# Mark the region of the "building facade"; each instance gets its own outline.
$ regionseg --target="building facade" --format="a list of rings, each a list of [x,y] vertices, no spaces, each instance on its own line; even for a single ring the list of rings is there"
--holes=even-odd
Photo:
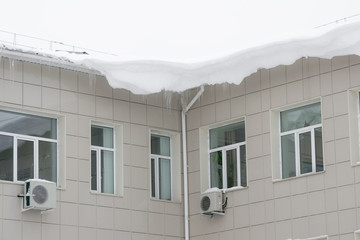
[[[2,146],[0,156],[0,238],[5,240],[30,239],[153,239],[176,240],[185,238],[181,121],[182,108],[197,94],[198,88],[181,93],[162,92],[149,95],[135,95],[125,89],[112,89],[103,76],[1,56],[0,61],[0,141]],[[349,55],[331,59],[301,58],[291,65],[260,70],[244,79],[241,84],[206,85],[203,93],[186,114],[186,140],[188,165],[189,239],[263,239],[270,240],[301,239],[326,239],[335,240],[360,239],[356,232],[360,228],[359,107],[360,75],[360,56]],[[50,211],[23,210],[23,198],[17,195],[24,193],[24,181],[30,178],[46,179],[57,183],[56,208]],[[224,213],[204,216],[199,202],[209,189],[221,189],[227,202]]]

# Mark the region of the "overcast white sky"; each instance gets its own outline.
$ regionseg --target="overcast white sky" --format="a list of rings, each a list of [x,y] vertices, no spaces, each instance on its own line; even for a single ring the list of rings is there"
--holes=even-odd
[[[0,30],[4,30],[51,40],[55,40],[74,45],[112,53],[131,59],[154,59],[187,62],[206,60],[224,56],[243,49],[295,36],[324,24],[360,13],[360,0],[303,0],[299,1],[283,0],[114,0],[64,0],[60,1],[42,0],[9,0],[1,2],[0,21]],[[360,22],[360,16],[352,19]]]

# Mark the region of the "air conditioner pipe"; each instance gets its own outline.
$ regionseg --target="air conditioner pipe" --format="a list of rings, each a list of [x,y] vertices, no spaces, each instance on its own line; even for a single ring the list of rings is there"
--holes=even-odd
[[[183,107],[182,114],[182,136],[183,156],[183,166],[184,190],[184,216],[185,240],[189,240],[189,216],[188,197],[188,180],[187,171],[188,173],[187,166],[187,154],[186,133],[186,114],[187,112],[192,106],[195,102],[201,96],[204,91],[204,87],[203,84],[198,92],[189,104],[185,107]]]

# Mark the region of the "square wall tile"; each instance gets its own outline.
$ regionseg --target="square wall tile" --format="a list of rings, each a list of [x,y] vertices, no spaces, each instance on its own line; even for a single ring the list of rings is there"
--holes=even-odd
[[[246,94],[261,90],[261,74],[258,70],[257,72],[252,74],[244,80],[245,82],[245,86]]]
[[[23,62],[23,69],[24,73],[23,77],[24,83],[27,83],[37,85],[41,85],[41,66],[42,65],[28,62]]]
[[[91,227],[95,228],[96,226],[96,217],[97,219],[96,212],[96,207],[91,205],[81,205],[83,204],[79,205],[79,226],[87,227]]]
[[[287,98],[286,91],[286,85],[282,85],[277,87],[271,88],[270,92],[271,100],[271,107],[279,107],[285,105],[286,105]]]
[[[299,80],[303,78],[302,72],[303,68],[303,58],[296,60],[293,64],[286,66],[286,76],[287,82],[291,82]]]
[[[223,83],[221,84],[216,84],[215,87],[215,96],[216,102],[224,101],[225,100],[229,99],[230,95],[230,85],[227,83]]]
[[[332,73],[328,72],[330,73],[321,74],[320,76],[321,94],[322,96],[331,94],[333,92],[332,83]]]
[[[294,82],[287,84],[287,95],[286,93],[287,99],[287,103],[291,103],[298,102],[302,100],[303,100],[303,81],[298,81]]]
[[[350,87],[350,73],[349,68],[345,68],[343,69],[342,69],[335,71],[332,72],[332,76],[333,92],[335,93],[345,91]]]
[[[29,106],[41,108],[42,98],[42,94],[41,87],[39,86],[24,84],[23,87],[23,104]]]
[[[5,102],[17,104],[22,104],[23,98],[23,89],[22,84],[17,82],[4,80],[0,80],[0,100]]]
[[[42,76],[42,86],[47,87],[53,88],[57,88],[58,89],[60,85],[60,72],[59,68],[55,67],[48,66],[44,65],[41,65],[41,69],[42,73],[41,78]]]
[[[356,87],[360,86],[360,64],[353,66],[350,67],[350,86],[352,87]]]
[[[114,225],[114,210],[113,208],[103,207],[97,207],[96,210],[96,216],[97,226],[98,228],[107,229],[113,229]]]
[[[112,98],[112,94],[113,90],[111,86],[109,84],[106,78],[103,76],[96,75],[96,84],[95,93],[98,97],[99,96],[105,97]]]
[[[146,125],[147,120],[146,117],[146,105],[134,103],[130,103],[130,119],[132,123],[134,123]]]
[[[70,225],[77,226],[78,224],[78,205],[73,203],[68,203],[62,202],[60,208],[60,213],[61,213],[60,217],[60,221],[62,225]]]
[[[230,119],[230,101],[228,100],[226,101],[216,103],[215,109],[216,115],[216,120],[217,122],[226,120]]]
[[[20,221],[6,220],[2,220],[2,226],[3,232],[2,236],[4,240],[6,239],[17,240],[21,240],[22,238],[22,231],[19,229],[22,229],[22,222]]]
[[[112,99],[108,98],[98,97],[97,96],[95,101],[96,103],[96,116],[101,118],[108,119],[113,119],[113,104]]]
[[[239,84],[230,84],[230,94],[231,98],[237,97],[245,95],[245,83],[243,79],[242,82]]]
[[[60,72],[60,83],[61,89],[71,91],[78,91],[78,81],[77,72],[70,70],[65,69],[61,69]]]
[[[78,88],[80,93],[83,93],[93,95],[95,94],[96,78],[96,76],[92,74],[80,73],[78,73]]]
[[[163,113],[162,115],[163,109],[159,107],[149,106],[147,106],[146,112],[147,114],[145,115],[147,115],[145,119],[147,119],[147,125],[155,127],[162,128],[163,126]]]
[[[22,82],[23,82],[23,63],[22,61],[10,60],[7,58],[3,58],[4,70],[4,71],[3,75],[4,79],[13,81]]]
[[[51,224],[42,224],[41,227],[41,231],[42,239],[46,239],[59,240],[60,238],[60,227],[59,225]]]
[[[286,83],[286,68],[284,65],[280,65],[278,66],[270,69],[270,83],[271,87],[273,87],[281,85]]]
[[[314,76],[319,74],[320,70],[320,63],[319,58],[313,57],[309,57],[307,58],[303,58],[303,77],[306,78]]]
[[[44,88],[43,86],[42,91],[42,96],[41,94],[42,100],[42,106],[43,108],[52,110],[59,111],[60,109],[60,92],[58,89],[48,88]]]
[[[77,93],[66,91],[61,91],[60,95],[61,101],[61,111],[72,113],[77,113],[78,111],[78,97]]]
[[[128,231],[130,228],[131,230],[131,210],[125,209],[114,209],[114,228],[117,230]]]
[[[132,215],[131,219],[132,223],[132,231],[146,233],[148,230],[148,213],[144,212],[136,211],[132,211]]]
[[[261,112],[262,106],[261,96],[261,92],[257,92],[250,94],[246,95],[246,114],[252,114],[256,113]]]
[[[331,61],[330,59],[326,59],[320,58],[320,73],[323,74],[321,73],[326,73],[331,71]]]
[[[304,99],[309,99],[320,96],[321,94],[321,87],[320,82],[320,78],[319,75],[304,79]]]
[[[346,56],[337,56],[333,57],[331,61],[332,69],[333,70],[342,69],[340,68],[348,67],[350,63],[350,58],[347,54]]]

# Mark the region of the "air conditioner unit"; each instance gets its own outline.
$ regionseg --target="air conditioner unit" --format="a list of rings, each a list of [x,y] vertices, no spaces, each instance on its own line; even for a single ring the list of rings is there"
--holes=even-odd
[[[209,215],[218,214],[223,215],[224,213],[223,194],[221,190],[216,190],[212,191],[206,192],[201,195],[200,205],[201,209],[201,214],[204,215]]]
[[[23,203],[25,211],[31,209],[40,210],[44,211],[54,209],[56,208],[56,184],[53,182],[37,179],[30,179],[25,181],[24,188],[24,193],[23,197],[24,201]]]

